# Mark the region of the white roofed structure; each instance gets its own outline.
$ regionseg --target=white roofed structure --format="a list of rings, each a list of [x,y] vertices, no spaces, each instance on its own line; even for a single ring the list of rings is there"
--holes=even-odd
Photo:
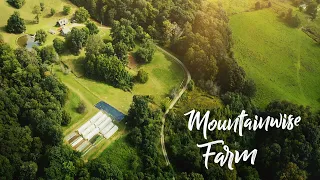
[[[81,145],[76,148],[76,150],[81,152],[82,151],[91,144],[87,141],[84,141]]]
[[[108,124],[105,128],[101,130],[101,134],[105,135],[103,134],[105,134],[113,128],[114,124],[112,122]]]
[[[112,129],[105,134],[104,135],[105,138],[108,139],[113,135],[115,134],[113,133],[116,133],[118,129],[118,126],[114,126]]]
[[[104,129],[110,122],[111,124],[111,119],[110,118],[106,118],[98,127],[100,130]]]
[[[92,123],[90,127],[89,127],[82,133],[83,137],[87,136],[91,131],[95,129],[95,127]]]
[[[81,126],[78,130],[79,134],[82,134],[90,125],[91,127],[91,125],[90,121],[87,121],[86,123]]]
[[[99,133],[99,128],[95,128],[95,129],[88,134],[89,135],[84,136],[85,139],[89,140]]]
[[[97,120],[94,124],[97,128],[106,118],[107,120],[107,115],[104,114],[104,115]]]
[[[96,122],[103,114],[100,110],[96,115],[91,118],[90,121],[92,123]]]
[[[74,147],[75,146],[83,140],[85,140],[81,137],[78,137],[76,140],[71,143],[71,146]]]

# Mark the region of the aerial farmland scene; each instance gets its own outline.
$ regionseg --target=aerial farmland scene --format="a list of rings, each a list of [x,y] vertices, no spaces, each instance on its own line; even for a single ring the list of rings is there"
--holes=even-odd
[[[137,180],[295,180],[320,180],[320,0],[2,0],[0,7],[0,180],[22,179]]]

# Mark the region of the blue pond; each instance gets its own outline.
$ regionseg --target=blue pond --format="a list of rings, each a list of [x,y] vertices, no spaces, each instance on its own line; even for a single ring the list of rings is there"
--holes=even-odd
[[[112,116],[113,118],[119,122],[123,119],[124,119],[125,115],[107,103],[103,101],[101,101],[95,105],[95,107],[106,112]]]

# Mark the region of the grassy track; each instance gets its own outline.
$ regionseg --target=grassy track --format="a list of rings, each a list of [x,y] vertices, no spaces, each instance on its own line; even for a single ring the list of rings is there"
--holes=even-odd
[[[232,16],[230,23],[233,33],[235,56],[241,66],[243,66],[249,77],[255,80],[258,90],[256,98],[254,100],[256,104],[263,107],[269,102],[276,99],[287,100],[304,105],[308,105],[317,110],[320,106],[320,97],[318,88],[320,87],[320,77],[315,75],[320,71],[320,64],[319,60],[320,54],[319,46],[310,38],[300,30],[291,28],[287,26],[279,20],[276,13],[269,9],[239,14]]]

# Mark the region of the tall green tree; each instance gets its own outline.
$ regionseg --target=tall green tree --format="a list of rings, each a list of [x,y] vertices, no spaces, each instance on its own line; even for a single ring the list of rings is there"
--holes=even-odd
[[[8,3],[12,6],[18,9],[19,9],[25,4],[25,0],[7,0]]]
[[[79,23],[83,23],[87,21],[90,16],[89,12],[85,9],[85,8],[81,7],[77,10],[76,11],[74,15],[74,19]]]
[[[86,46],[85,45],[88,37],[88,32],[84,29],[72,28],[71,32],[67,35],[66,40],[66,44],[69,49],[72,53],[77,55],[79,54],[81,49]]]
[[[145,42],[135,53],[135,55],[137,62],[142,63],[150,63],[152,61],[155,51],[155,46],[151,40],[149,40]]]
[[[96,23],[94,23],[90,21],[91,22],[86,23],[86,27],[89,29],[89,33],[90,35],[97,34],[99,33],[99,29],[98,28],[95,24]]]
[[[67,5],[63,6],[63,14],[65,15],[69,15],[71,11],[71,7],[69,6],[65,6]]]
[[[42,29],[41,29],[37,31],[35,37],[35,41],[38,41],[40,45],[41,45],[46,42],[48,34],[47,36],[47,33]]]
[[[55,50],[58,54],[62,54],[65,50],[66,47],[65,42],[65,41],[59,38],[55,38],[53,41],[53,46],[55,49]]]
[[[19,34],[25,31],[26,29],[25,23],[23,18],[22,20],[21,16],[20,18],[20,13],[16,11],[15,11],[13,15],[11,15],[7,22],[6,29],[6,30],[8,33],[12,33]]]

